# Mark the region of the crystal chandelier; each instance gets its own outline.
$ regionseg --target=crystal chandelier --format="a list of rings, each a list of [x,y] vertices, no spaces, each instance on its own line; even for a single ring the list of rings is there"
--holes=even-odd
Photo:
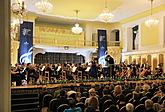
[[[23,15],[24,17],[27,11],[25,6],[25,2],[22,0],[14,0],[11,5],[11,9],[12,13],[16,16],[19,21],[19,23],[17,22],[18,25],[23,23]]]
[[[45,12],[44,13],[49,11],[52,10],[53,6],[52,3],[51,3],[47,0],[41,0],[37,2],[36,1],[35,5],[37,9],[41,12]]]
[[[153,0],[149,0],[151,1],[151,6],[150,15],[149,19],[145,21],[145,25],[148,27],[150,27],[158,24],[159,22],[159,20],[154,18],[153,18],[152,14],[153,4]]]
[[[110,12],[110,11],[107,7],[107,0],[105,0],[105,7],[101,14],[99,16],[100,20],[104,22],[108,22],[115,16],[111,13]]]
[[[83,29],[80,27],[78,23],[77,22],[73,28],[72,26],[72,32],[76,34],[78,34],[82,33]],[[75,10],[76,14],[76,19],[78,19],[78,14],[79,10]]]

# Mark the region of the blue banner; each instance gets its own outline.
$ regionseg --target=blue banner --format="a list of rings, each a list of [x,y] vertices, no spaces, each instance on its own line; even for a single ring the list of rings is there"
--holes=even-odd
[[[99,64],[105,65],[105,53],[107,50],[107,39],[106,30],[98,30],[98,60]]]
[[[19,62],[20,64],[25,63],[32,63],[32,59],[33,55],[32,57],[33,43],[33,22],[24,21],[23,24],[20,25],[20,41],[19,56]]]

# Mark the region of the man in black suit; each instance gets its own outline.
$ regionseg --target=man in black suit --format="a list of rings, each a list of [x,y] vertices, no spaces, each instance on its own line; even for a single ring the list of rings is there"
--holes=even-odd
[[[109,71],[109,77],[113,77],[111,78],[115,79],[114,68],[114,60],[110,55],[109,56],[107,52],[106,55],[105,60],[108,65]]]

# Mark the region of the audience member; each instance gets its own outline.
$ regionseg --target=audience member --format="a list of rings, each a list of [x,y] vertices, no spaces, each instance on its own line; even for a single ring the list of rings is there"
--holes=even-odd
[[[130,103],[128,103],[127,102],[126,107],[127,112],[133,112],[134,110],[134,105]]]

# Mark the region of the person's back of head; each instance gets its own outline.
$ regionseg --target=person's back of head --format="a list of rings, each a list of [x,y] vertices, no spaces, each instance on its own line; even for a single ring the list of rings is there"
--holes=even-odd
[[[103,90],[103,95],[110,95],[110,91],[108,90]]]
[[[122,89],[121,85],[117,85],[116,87],[115,85],[114,92],[115,95],[121,94],[122,90]]]
[[[90,96],[95,96],[96,94],[96,92],[94,88],[92,88],[88,91]]]
[[[69,106],[72,108],[76,107],[76,103],[75,99],[71,98],[70,100],[69,98]]]
[[[162,109],[157,112],[165,112],[165,108]]]
[[[97,97],[95,96],[93,96],[89,98],[89,105],[87,106],[90,106],[94,108],[95,110],[98,109],[99,105],[99,102]]]
[[[148,91],[150,88],[151,87],[147,84],[144,84],[143,86],[143,90],[144,92],[148,92]]]
[[[134,110],[134,105],[130,103],[128,103],[127,102],[126,107],[127,112],[133,112]]]
[[[157,112],[162,109],[161,108],[161,107],[159,103],[154,103],[153,105],[153,109]]]
[[[145,102],[145,106],[146,110],[148,110],[153,108],[153,101],[151,99],[147,99]]]
[[[136,86],[135,89],[135,90],[138,94],[141,90],[140,86]]]
[[[60,92],[60,96],[66,96],[66,94],[65,90],[62,89]]]

